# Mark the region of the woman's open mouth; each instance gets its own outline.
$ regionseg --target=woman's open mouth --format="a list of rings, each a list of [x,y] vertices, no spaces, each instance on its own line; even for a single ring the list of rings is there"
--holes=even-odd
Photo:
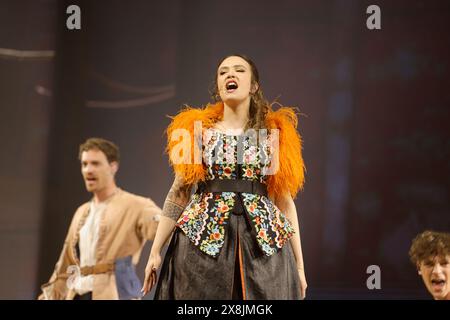
[[[227,92],[230,93],[234,92],[238,87],[237,83],[235,82],[237,81],[231,80],[225,83],[227,84],[225,85],[226,89]]]

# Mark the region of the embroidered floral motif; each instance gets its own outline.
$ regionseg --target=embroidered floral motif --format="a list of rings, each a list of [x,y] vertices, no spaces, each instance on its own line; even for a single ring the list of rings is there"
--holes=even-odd
[[[225,229],[229,216],[229,214],[234,205],[234,193],[230,192],[222,192],[214,195],[214,203],[212,207],[209,211],[209,220],[206,226],[206,230],[202,236],[202,240],[199,248],[206,253],[215,256],[219,253],[220,249],[223,245],[224,241]]]
[[[291,226],[280,211],[267,197],[259,195],[246,193],[242,193],[244,205],[255,228],[258,243],[266,255],[270,256],[285,244],[288,239],[293,235],[293,230]]]
[[[250,137],[227,135],[215,130],[205,130],[203,137],[203,160],[208,169],[207,179],[240,179],[265,182],[267,177],[263,175],[263,167],[270,165],[269,146],[261,142],[260,148],[256,147],[255,140]],[[203,193],[195,193],[178,220],[177,225],[196,246],[208,255],[217,256],[224,243],[226,228],[230,214],[234,206],[235,198],[235,192],[210,193],[205,192]],[[267,197],[255,194],[242,193],[244,206],[252,223],[258,245],[267,256],[271,255],[283,246],[293,233],[293,228],[285,217],[280,211]],[[243,145],[242,163],[238,165],[238,143]]]
[[[260,201],[264,206],[265,209],[268,214],[269,222],[272,230],[275,234],[274,240],[277,247],[282,248],[285,244],[288,239],[291,238],[294,233],[294,230],[289,222],[284,215],[268,198],[263,196],[258,196],[260,197]]]
[[[206,225],[208,218],[208,206],[209,208],[208,200],[213,197],[213,193],[205,193],[202,195],[195,193],[192,197],[186,208],[181,215],[178,220],[176,225],[182,229],[188,238],[197,246],[200,240]]]

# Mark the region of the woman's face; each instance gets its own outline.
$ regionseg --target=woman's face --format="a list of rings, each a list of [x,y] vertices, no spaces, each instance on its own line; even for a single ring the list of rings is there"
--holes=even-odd
[[[257,89],[256,85],[252,85],[252,73],[250,65],[242,58],[237,56],[229,56],[220,65],[217,72],[217,85],[219,94],[223,102],[234,104],[242,102],[249,98],[251,92],[253,92]]]

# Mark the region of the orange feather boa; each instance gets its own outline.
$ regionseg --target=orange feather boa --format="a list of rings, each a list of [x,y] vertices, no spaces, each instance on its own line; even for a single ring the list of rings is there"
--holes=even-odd
[[[303,187],[305,176],[305,167],[302,155],[302,142],[301,137],[297,130],[297,116],[292,108],[286,107],[282,107],[276,111],[270,111],[266,116],[266,125],[268,129],[279,129],[279,164],[278,171],[273,175],[269,176],[268,181],[268,192],[270,197],[276,197],[288,191],[294,198]],[[204,181],[206,177],[206,169],[204,164],[194,164],[194,155],[201,153],[201,147],[194,143],[190,143],[191,149],[189,153],[183,156],[190,156],[189,163],[176,163],[173,159],[173,152],[176,152],[176,147],[185,138],[181,136],[177,139],[172,139],[172,134],[178,129],[187,129],[190,135],[190,141],[194,141],[194,121],[201,121],[203,128],[212,128],[216,122],[222,118],[224,108],[223,103],[218,103],[213,105],[208,105],[201,109],[188,107],[179,112],[173,119],[166,131],[168,140],[166,151],[169,155],[169,159],[170,163],[174,169],[176,175],[181,176],[187,184],[194,184],[200,181]]]

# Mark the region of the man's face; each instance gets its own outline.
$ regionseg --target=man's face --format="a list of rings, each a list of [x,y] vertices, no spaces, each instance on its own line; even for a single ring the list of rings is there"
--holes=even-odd
[[[430,257],[420,263],[419,268],[419,274],[421,275],[426,287],[435,300],[443,300],[445,299],[450,300],[450,255],[445,256],[440,256]]]
[[[96,149],[92,149],[87,151],[82,152],[81,159],[81,172],[84,179],[87,191],[95,193],[96,192],[100,192],[106,188],[111,187],[114,183],[114,177],[116,172],[118,168],[117,162],[113,162],[109,163],[107,159],[105,154],[101,151]]]

